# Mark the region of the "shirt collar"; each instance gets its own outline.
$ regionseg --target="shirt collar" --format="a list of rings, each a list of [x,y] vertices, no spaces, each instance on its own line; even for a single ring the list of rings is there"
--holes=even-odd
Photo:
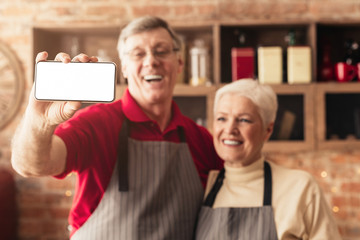
[[[136,102],[134,98],[131,95],[128,89],[129,88],[127,88],[124,93],[123,97],[122,98],[122,108],[125,115],[130,121],[135,122],[154,122],[154,121],[150,119]],[[169,124],[166,128],[164,132],[169,131],[175,129],[179,126],[184,126],[184,117],[176,103],[172,99],[172,118]]]
[[[129,88],[127,88],[124,93],[123,97],[122,98],[122,108],[125,115],[130,121],[135,122],[144,122],[151,121],[136,102],[134,98],[131,95],[128,89]]]

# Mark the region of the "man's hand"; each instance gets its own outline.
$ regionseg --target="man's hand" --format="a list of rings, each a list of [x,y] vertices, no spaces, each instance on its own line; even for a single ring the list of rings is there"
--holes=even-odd
[[[43,125],[53,126],[61,123],[71,118],[74,114],[81,106],[81,102],[63,101],[57,101],[53,102],[49,101],[39,101],[35,99],[34,94],[34,85],[30,94],[29,104],[27,110],[27,114],[33,115],[31,116],[38,120],[37,121]],[[90,57],[84,54],[79,54],[72,59],[72,61],[83,62],[96,62],[98,61],[96,57]],[[65,53],[58,53],[55,58],[55,61],[61,61],[65,63],[70,63],[71,59],[69,55]],[[48,56],[48,52],[40,52],[36,58],[36,62],[42,61],[46,61]]]
[[[15,133],[12,143],[12,156],[11,160],[13,168],[20,174],[24,176],[40,176],[57,175],[63,173],[65,169],[67,152],[66,146],[62,139],[53,134],[57,125],[71,118],[74,114],[81,106],[81,102],[59,101],[40,101],[35,99],[33,85],[29,98],[29,103],[26,109],[24,116]],[[88,57],[86,54],[79,54],[72,60],[83,62],[97,62],[97,57]],[[54,61],[61,61],[68,64],[71,60],[69,55],[65,53],[58,53]],[[40,52],[36,58],[36,62],[41,61],[46,61],[48,56],[48,52]]]

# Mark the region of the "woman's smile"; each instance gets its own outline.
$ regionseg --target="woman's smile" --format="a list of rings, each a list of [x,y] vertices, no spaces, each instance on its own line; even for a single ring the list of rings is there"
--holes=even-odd
[[[233,146],[237,146],[242,144],[243,143],[242,141],[234,140],[225,139],[224,141],[223,139],[223,143],[226,145]]]
[[[247,166],[261,157],[261,149],[269,134],[264,127],[259,111],[256,105],[248,98],[234,94],[226,94],[220,99],[216,110],[215,108],[214,131],[214,145],[219,155],[225,162],[225,164],[233,164],[239,166]]]

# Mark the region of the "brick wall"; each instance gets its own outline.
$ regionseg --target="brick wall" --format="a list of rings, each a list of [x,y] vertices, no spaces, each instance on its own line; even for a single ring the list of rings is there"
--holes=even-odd
[[[360,4],[358,0],[251,0],[162,0],[156,1],[134,0],[29,0],[0,0],[0,40],[8,44],[16,52],[24,70],[26,78],[26,91],[21,109],[13,121],[4,129],[0,131],[0,166],[7,168],[11,171],[10,162],[10,140],[25,108],[32,79],[32,65],[34,60],[32,56],[32,26],[37,24],[50,23],[69,25],[73,23],[122,23],[145,14],[155,14],[172,21],[214,20],[281,19],[354,19],[360,21]],[[294,154],[270,154],[270,158],[286,166],[303,169],[313,174],[322,186],[333,211],[344,239],[353,240],[360,239],[360,151],[318,151],[314,152],[301,152]],[[19,219],[19,239],[26,240],[60,240],[68,238],[67,227],[67,216],[71,203],[75,176],[70,176],[61,181],[50,178],[39,178],[25,179],[14,173],[17,187],[18,204],[20,212]]]

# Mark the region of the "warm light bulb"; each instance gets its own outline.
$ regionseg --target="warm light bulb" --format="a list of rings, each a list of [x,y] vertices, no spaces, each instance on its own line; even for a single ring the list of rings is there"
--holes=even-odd
[[[328,175],[326,171],[322,171],[321,173],[321,177],[326,178]]]
[[[332,209],[334,213],[340,212],[339,211],[339,207],[335,206],[334,205]]]
[[[72,196],[72,191],[71,190],[67,190],[65,193],[65,196],[70,197]]]

